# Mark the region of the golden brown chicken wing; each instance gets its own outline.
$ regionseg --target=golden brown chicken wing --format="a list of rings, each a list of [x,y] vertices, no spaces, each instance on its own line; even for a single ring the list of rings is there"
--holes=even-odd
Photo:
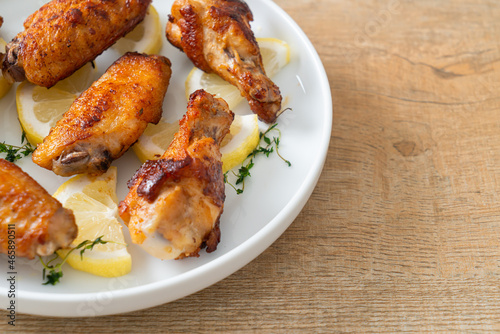
[[[245,2],[238,0],[176,0],[172,7],[172,13],[169,17],[166,30],[167,39],[175,46],[185,52],[197,67],[208,73],[214,72],[222,78],[238,88],[243,96],[248,100],[251,109],[262,120],[268,123],[273,123],[281,112],[281,102],[282,98],[278,87],[266,76],[259,47],[252,32],[249,22],[253,20],[252,14]]]
[[[133,242],[141,245],[150,253],[158,258],[167,259],[197,256],[200,249],[206,247],[208,252],[214,251],[220,239],[219,220],[222,213],[225,197],[221,158],[219,147],[222,140],[227,133],[234,117],[224,100],[216,98],[200,89],[190,96],[187,113],[180,122],[180,127],[168,149],[159,160],[147,161],[136,173],[129,183],[130,192],[120,204],[120,215],[129,228]]]
[[[34,162],[42,167],[54,171],[57,175],[67,176],[80,173],[86,173],[97,175],[104,173],[109,167],[112,161],[124,154],[132,144],[136,142],[145,129],[148,123],[156,123],[161,119],[163,102],[171,74],[170,61],[165,57],[155,55],[151,56],[135,53],[127,53],[110,66],[103,76],[77,98],[69,109],[51,130],[49,134],[34,152],[32,158]]]
[[[0,252],[7,254],[14,249],[16,256],[32,258],[36,255],[43,256],[51,255],[57,250],[68,246],[76,237],[78,231],[74,216],[71,210],[66,209],[32,178],[13,163],[0,158]]]
[[[28,17],[24,24],[25,30],[17,35],[7,46],[7,54],[4,60],[2,69],[4,76],[12,81],[22,81],[26,78],[31,82],[40,86],[49,87],[55,85],[58,81],[67,77],[88,62],[94,59],[143,20],[151,0],[53,0]]]

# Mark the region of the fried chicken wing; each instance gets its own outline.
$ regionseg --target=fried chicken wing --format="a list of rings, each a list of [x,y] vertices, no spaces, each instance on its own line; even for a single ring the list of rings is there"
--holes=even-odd
[[[88,62],[94,59],[132,29],[144,19],[150,0],[53,0],[28,17],[24,23],[25,30],[17,35],[7,46],[7,54],[3,62],[2,70],[5,77],[12,81],[22,81],[26,79],[35,84],[46,87],[54,86],[58,81],[67,77]]]
[[[223,210],[225,196],[220,149],[221,142],[227,133],[234,117],[224,100],[216,98],[202,90],[198,90],[190,96],[187,113],[180,122],[180,128],[166,152],[158,160],[148,161],[140,168],[129,182],[130,190],[124,201],[120,203],[120,215],[129,228],[133,242],[139,244],[147,251],[158,258],[165,259],[181,258],[198,255],[200,249],[206,247],[208,252],[215,251],[220,239],[219,220]]]
[[[253,19],[252,13],[245,2],[238,0],[176,0],[172,7],[172,12],[167,23],[166,34],[168,40],[175,46],[185,52],[195,66],[208,73],[215,73],[225,80],[238,88],[243,96],[248,100],[251,109],[262,120],[268,123],[273,123],[281,112],[281,102],[282,98],[278,87],[266,76],[259,48],[249,24]]]
[[[71,210],[66,209],[32,178],[13,163],[0,158],[0,252],[7,254],[15,247],[15,255],[32,259],[37,255],[42,256],[52,255],[56,250],[69,246],[76,237],[78,231],[74,216]]]
[[[112,161],[124,154],[132,144],[136,142],[145,129],[148,123],[156,123],[161,119],[163,102],[171,75],[171,63],[166,57],[155,55],[151,56],[135,53],[127,53],[110,66],[103,76],[77,98],[69,109],[51,130],[49,134],[34,152],[32,158],[35,163],[59,175],[66,176],[82,173],[97,175],[104,173],[109,167]]]

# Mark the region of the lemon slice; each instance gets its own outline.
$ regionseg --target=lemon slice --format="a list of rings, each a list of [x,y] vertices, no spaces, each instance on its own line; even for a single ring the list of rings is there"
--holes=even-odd
[[[148,125],[143,133],[132,148],[139,159],[143,163],[147,160],[152,160],[157,159],[165,152],[173,138],[173,137],[179,128],[178,122],[172,123],[165,122],[162,120],[157,124],[148,124]]]
[[[230,132],[224,139],[221,145],[221,149],[223,166],[223,173],[242,163],[245,158],[253,151],[258,144],[259,140],[259,131],[257,114],[241,116],[237,114],[230,128]],[[178,123],[173,123],[161,122],[156,125],[150,124],[148,126],[133,148],[134,151],[141,161],[158,159],[165,151],[172,140],[179,127]]]
[[[7,81],[3,76],[1,72],[0,73],[0,99],[2,98],[9,92],[12,85],[12,84]],[[4,52],[5,50],[6,43],[4,39],[0,38],[0,52]]]
[[[212,73],[208,74],[199,69],[194,67],[188,75],[185,84],[185,90],[186,98],[189,99],[189,95],[198,89],[202,89],[224,99],[228,103],[230,110],[243,100],[240,91],[234,86],[222,79],[217,75]],[[281,40],[273,38],[258,38],[257,41],[259,45],[265,70],[268,77],[272,77],[278,73],[290,60],[290,49],[287,43]]]
[[[132,31],[116,42],[112,47],[123,54],[129,51],[135,51],[140,53],[153,54],[157,54],[160,50],[162,46],[162,31],[160,23],[159,15],[155,8],[151,5],[150,5],[143,21],[136,26]]]
[[[241,164],[247,157],[257,146],[260,139],[259,134],[258,119],[257,115],[253,114],[252,115],[236,116],[230,128],[230,133],[225,137],[220,149],[222,156],[221,160],[223,164],[222,168],[224,173],[229,170]]]
[[[82,259],[78,250],[71,252],[68,256],[67,261],[73,268],[100,276],[107,277],[117,277],[129,273],[131,269],[131,257],[126,247],[121,224],[118,220],[118,212],[116,192],[116,183],[117,171],[116,167],[111,167],[105,174],[95,177],[84,175],[79,175],[70,179],[61,185],[53,196],[60,201],[64,207],[73,210],[78,228],[78,236],[68,248],[56,252],[61,257],[65,257],[71,248],[86,240],[92,241],[101,236],[103,241],[112,241],[105,244],[98,244],[90,251],[85,251]]]
[[[86,89],[90,86],[97,73],[97,68],[90,63],[88,63],[69,77],[57,83],[56,85],[49,89],[35,85],[27,81],[25,81],[18,86],[16,93],[16,101],[19,120],[26,133],[26,136],[30,143],[34,145],[41,143],[50,130],[68,109],[76,98]]]

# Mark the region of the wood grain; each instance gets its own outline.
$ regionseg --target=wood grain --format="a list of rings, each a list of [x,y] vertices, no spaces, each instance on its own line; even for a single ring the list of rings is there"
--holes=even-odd
[[[334,105],[334,125],[326,165],[317,187],[301,214],[277,242],[254,261],[226,279],[200,292],[175,302],[150,309],[122,315],[85,319],[59,319],[20,315],[18,319],[20,331],[27,333],[63,332],[86,333],[188,332],[193,333],[246,332],[271,333],[310,332],[500,332],[500,61],[500,7],[496,0],[365,0],[275,0],[302,28],[318,50],[329,77]]]

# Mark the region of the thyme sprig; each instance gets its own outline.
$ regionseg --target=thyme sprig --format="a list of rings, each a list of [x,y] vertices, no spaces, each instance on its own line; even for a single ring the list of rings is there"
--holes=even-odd
[[[21,146],[12,145],[4,142],[0,143],[0,153],[6,153],[5,160],[10,162],[14,162],[23,158],[27,156],[32,153],[36,149],[28,142],[26,136],[26,134],[23,130],[21,138]]]
[[[268,128],[265,132],[260,132],[259,137],[259,144],[246,158],[243,162],[242,166],[239,168],[237,173],[233,171],[227,171],[224,175],[224,182],[231,186],[235,190],[238,195],[244,192],[245,184],[245,179],[251,176],[250,170],[255,166],[254,160],[257,156],[262,155],[269,157],[275,150],[277,154],[290,168],[291,162],[284,158],[279,152],[279,148],[281,136],[281,132],[277,127],[277,122]],[[231,173],[236,179],[233,185],[229,180],[228,173]],[[277,132],[277,136],[269,136],[273,131]]]
[[[94,246],[100,244],[113,243],[122,244],[112,241],[106,241],[102,240],[103,235],[92,241],[88,240],[84,241],[72,248],[70,250],[64,257],[60,263],[54,264],[50,264],[54,261],[59,258],[56,252],[55,256],[46,263],[44,262],[42,257],[39,257],[41,263],[44,268],[42,273],[43,275],[43,280],[48,279],[42,285],[49,285],[47,284],[55,285],[60,282],[63,275],[62,267],[68,258],[68,257],[74,250],[80,249],[80,256],[83,261],[83,255],[86,250],[93,250]]]

